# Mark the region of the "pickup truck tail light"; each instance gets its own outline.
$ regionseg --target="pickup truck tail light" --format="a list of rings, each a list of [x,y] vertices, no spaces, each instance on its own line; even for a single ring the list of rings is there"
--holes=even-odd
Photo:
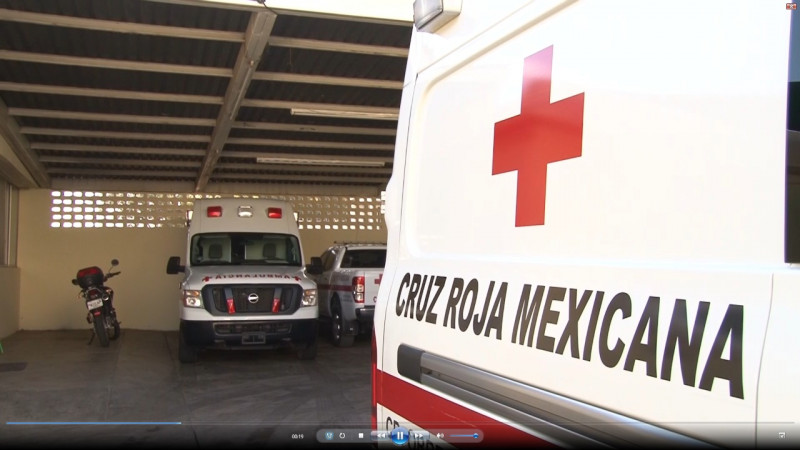
[[[357,276],[352,278],[352,287],[354,299],[355,303],[364,303],[365,299],[365,276]]]

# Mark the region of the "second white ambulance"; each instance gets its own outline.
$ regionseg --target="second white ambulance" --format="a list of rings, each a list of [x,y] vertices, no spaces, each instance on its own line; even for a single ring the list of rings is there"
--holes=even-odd
[[[265,199],[226,198],[196,200],[187,234],[186,265],[181,265],[179,256],[170,257],[167,266],[167,274],[184,273],[181,290],[178,356],[182,363],[196,362],[202,349],[212,347],[267,348],[290,346],[296,348],[299,359],[315,359],[317,351],[318,313],[316,283],[305,274],[298,228],[291,205],[287,202]]]

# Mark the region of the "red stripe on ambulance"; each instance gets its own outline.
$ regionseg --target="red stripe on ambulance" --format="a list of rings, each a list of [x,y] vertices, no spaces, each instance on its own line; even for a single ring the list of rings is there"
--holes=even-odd
[[[377,374],[374,390],[377,403],[404,417],[414,417],[414,425],[398,423],[402,426],[418,426],[427,430],[444,429],[477,429],[483,432],[484,436],[480,445],[485,447],[536,446],[552,446],[554,445],[518,429],[445,399],[385,372],[376,370]],[[387,428],[394,428],[387,423]]]

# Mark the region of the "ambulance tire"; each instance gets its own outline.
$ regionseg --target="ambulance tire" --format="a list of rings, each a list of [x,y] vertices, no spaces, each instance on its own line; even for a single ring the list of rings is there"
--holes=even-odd
[[[317,355],[317,343],[315,338],[314,341],[303,346],[297,350],[297,356],[299,360],[314,360]]]
[[[195,346],[190,345],[186,341],[182,328],[179,332],[178,353],[180,363],[194,363],[198,361],[198,357],[199,349]]]
[[[338,347],[349,347],[353,345],[355,336],[343,333],[346,328],[338,297],[335,297],[332,302],[331,309],[331,337],[334,345]]]

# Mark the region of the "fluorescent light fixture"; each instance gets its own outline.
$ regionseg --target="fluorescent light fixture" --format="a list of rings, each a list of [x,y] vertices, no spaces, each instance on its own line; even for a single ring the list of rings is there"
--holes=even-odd
[[[350,160],[334,159],[317,159],[295,158],[263,157],[257,157],[255,162],[263,164],[284,164],[307,165],[319,165],[342,166],[378,167],[384,167],[385,163],[384,161],[374,160],[366,160],[354,159]]]
[[[365,119],[376,120],[398,120],[398,113],[361,111],[347,110],[323,109],[293,108],[291,110],[291,115],[304,116],[342,118]]]

